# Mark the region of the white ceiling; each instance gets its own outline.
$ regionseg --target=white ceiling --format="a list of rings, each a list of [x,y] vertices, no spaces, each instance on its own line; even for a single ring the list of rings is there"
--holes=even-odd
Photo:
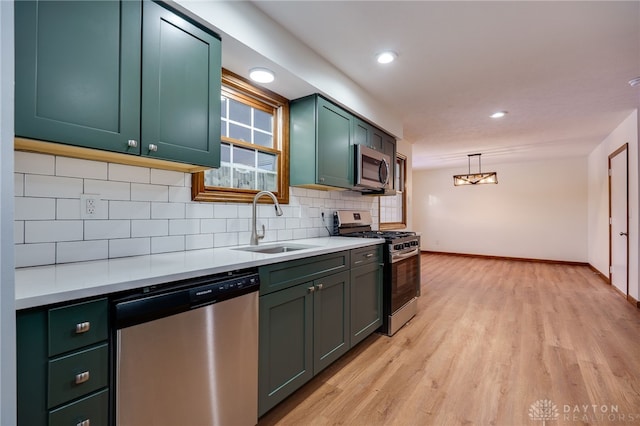
[[[487,2],[483,1],[261,1],[253,4],[401,118],[405,139],[413,144],[413,168],[431,168],[467,164],[467,154],[481,152],[484,164],[564,156],[586,155],[640,104],[640,87],[631,88],[627,81],[640,75],[640,2],[590,1],[512,1]],[[398,53],[397,61],[384,67],[375,63],[375,53],[390,48]],[[507,116],[499,120],[488,118],[495,110],[508,110]],[[300,83],[291,79],[292,89]]]

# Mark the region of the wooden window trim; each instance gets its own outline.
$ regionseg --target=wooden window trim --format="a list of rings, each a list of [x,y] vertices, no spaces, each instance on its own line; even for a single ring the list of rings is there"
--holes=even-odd
[[[273,106],[278,110],[274,125],[279,136],[279,141],[274,141],[279,145],[279,149],[271,149],[264,147],[260,147],[260,151],[278,153],[277,174],[278,191],[274,193],[281,204],[289,204],[289,100],[277,94],[266,89],[254,86],[247,80],[223,68],[222,73],[222,81],[226,91],[232,92],[235,96],[240,97],[255,108],[265,110],[254,102],[257,101]],[[252,202],[257,190],[230,188],[207,187],[204,182],[204,171],[192,174],[192,201],[222,202]],[[256,150],[256,145],[242,143],[235,140],[228,140],[236,146],[243,146]],[[272,202],[263,197],[260,202]],[[222,142],[227,138],[223,137]]]
[[[404,190],[402,192],[402,222],[379,222],[379,230],[384,230],[405,229],[407,226],[407,189],[406,185],[407,167],[407,157],[402,154],[396,154],[396,161],[401,158],[402,162],[402,168],[403,186]],[[378,206],[378,217],[381,217],[381,206],[379,201]]]

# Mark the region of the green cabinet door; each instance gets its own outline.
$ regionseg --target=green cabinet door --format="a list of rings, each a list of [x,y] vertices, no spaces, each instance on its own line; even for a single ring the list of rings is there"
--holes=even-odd
[[[349,328],[350,320],[349,316],[350,304],[349,273],[345,271],[322,278],[315,281],[313,326],[314,332],[314,375],[318,373],[345,353],[350,347]]]
[[[350,338],[352,347],[379,328],[382,324],[382,268],[379,263],[371,263],[364,266],[351,269],[350,290],[351,294],[350,319]]]
[[[215,167],[220,165],[220,128],[221,44],[218,38],[156,3],[144,1],[143,5],[142,60],[142,155],[169,160]]]
[[[290,103],[290,184],[294,186],[321,187],[332,187],[349,189],[353,187],[353,129],[352,129],[354,117],[346,111],[320,96],[316,94],[295,100]]]
[[[351,188],[353,184],[353,156],[351,138],[351,127],[352,115],[341,108],[320,97],[317,101],[317,159],[318,167],[317,172],[318,183],[341,188]]]
[[[119,152],[139,153],[139,148],[129,148],[128,139],[138,140],[140,133],[140,35],[141,7],[138,1],[16,1],[15,6],[15,135],[24,137]]]
[[[372,130],[372,126],[360,119],[355,116],[352,121],[352,140],[353,144],[358,144],[367,146],[372,148],[371,142]]]
[[[372,148],[378,150],[376,151],[384,152],[384,142],[383,142],[386,135],[380,130],[376,128],[372,128],[371,145]]]
[[[313,291],[312,282],[292,287],[260,297],[259,306],[259,387],[258,410],[260,416],[265,413],[313,377]]]

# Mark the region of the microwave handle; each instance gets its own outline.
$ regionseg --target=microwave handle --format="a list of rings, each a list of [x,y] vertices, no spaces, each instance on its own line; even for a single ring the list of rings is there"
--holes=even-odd
[[[385,171],[385,181],[383,182],[381,182],[385,185],[389,183],[390,171],[390,167],[387,161],[383,158],[380,165],[381,169],[384,165]]]

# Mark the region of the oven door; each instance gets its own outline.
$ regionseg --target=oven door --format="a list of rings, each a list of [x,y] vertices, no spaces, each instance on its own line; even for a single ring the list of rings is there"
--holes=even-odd
[[[407,303],[420,294],[420,251],[419,247],[415,247],[390,254],[390,263],[388,267],[390,270],[391,308],[389,314],[392,314],[402,307]]]

